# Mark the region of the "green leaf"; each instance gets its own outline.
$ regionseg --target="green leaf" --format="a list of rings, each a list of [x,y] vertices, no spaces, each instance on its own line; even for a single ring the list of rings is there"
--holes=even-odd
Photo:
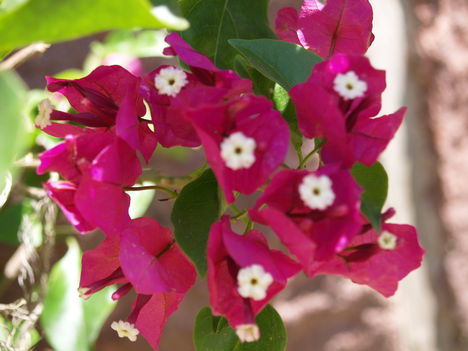
[[[15,73],[10,71],[2,71],[0,74],[0,104],[1,108],[0,129],[0,189],[4,188],[6,177],[14,161],[19,155],[23,148],[25,139],[27,133],[24,122],[23,107],[27,99],[25,85]]]
[[[301,149],[303,141],[303,137],[298,128],[298,124],[296,116],[296,112],[295,107],[290,98],[286,90],[277,83],[274,88],[273,99],[274,104],[276,109],[281,112],[283,117],[287,122],[291,132],[291,142],[297,154],[302,158],[302,153]]]
[[[201,309],[196,319],[193,337],[196,351],[284,351],[286,347],[287,341],[286,331],[281,318],[274,308],[269,305],[257,316],[256,321],[260,329],[261,337],[259,341],[248,343],[241,343],[237,337],[235,332],[229,325],[225,317],[213,316],[209,307]]]
[[[273,90],[275,83],[260,73],[260,72],[250,65],[246,59],[240,55],[236,55],[234,62],[234,69],[240,77],[249,79],[252,81],[255,94],[264,96],[268,98],[271,98]]]
[[[198,51],[208,56],[214,63],[218,67],[224,69],[232,69],[234,66],[234,60],[237,52],[228,44],[228,40],[235,38],[240,39],[273,38],[275,37],[269,26],[267,15],[267,11],[269,0],[213,0],[209,1],[191,0],[181,0],[180,3],[182,14],[188,19],[191,24],[191,28],[182,33],[183,38],[189,43]]]
[[[91,351],[104,322],[115,307],[115,303],[110,298],[111,287],[94,294],[90,299],[85,301],[79,298],[77,290],[79,284],[80,274],[81,251],[75,239],[67,240],[68,250],[65,256],[54,265],[49,278],[48,289],[44,303],[44,310],[41,316],[41,324],[48,342],[54,349],[62,351]]]
[[[239,343],[239,340],[236,335],[234,330],[229,325],[227,321],[224,317],[217,316],[213,316],[209,307],[204,307],[199,312],[196,318],[193,337],[196,351],[233,351]]]
[[[364,191],[361,197],[361,210],[366,217],[377,231],[380,232],[381,228],[381,217],[382,209],[387,197],[388,189],[388,176],[383,166],[378,161],[371,166],[367,167],[361,163],[356,163],[353,167],[351,171],[355,179]]]
[[[266,39],[246,40],[232,39],[228,42],[251,63],[250,64],[267,77],[279,84],[285,89],[289,91],[294,85],[304,82],[309,77],[312,67],[323,60],[320,57],[296,44],[278,40]]]
[[[18,204],[12,205],[5,208],[0,212],[0,241],[15,246],[20,244],[17,234],[21,226],[23,214],[23,202]]]
[[[2,60],[12,52],[9,50],[6,51],[0,51],[0,60]]]
[[[163,5],[152,8],[149,0],[68,0],[64,1],[48,0],[29,0],[22,4],[0,14],[0,50],[10,50],[39,41],[54,42],[71,39],[111,29],[140,27],[145,28],[168,28],[176,30],[185,30],[188,26],[187,21],[173,15],[167,7]]]
[[[211,225],[218,219],[219,209],[220,204],[218,194],[218,185],[215,177],[211,169],[207,169],[201,176],[185,186],[177,198],[172,212],[171,219],[175,229],[175,238],[182,249],[194,263],[200,276],[204,277],[207,271],[206,252],[209,233]]]

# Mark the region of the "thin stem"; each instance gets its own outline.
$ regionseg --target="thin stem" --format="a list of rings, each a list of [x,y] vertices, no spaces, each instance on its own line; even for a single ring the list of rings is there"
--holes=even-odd
[[[28,60],[36,55],[44,53],[50,46],[50,44],[42,43],[35,43],[24,48],[15,53],[11,56],[0,63],[0,71],[13,69],[17,67]]]
[[[168,176],[162,175],[157,171],[150,169],[146,169],[140,177],[139,176],[138,182],[142,183],[147,181],[158,184],[161,186],[169,186],[172,188],[181,189],[187,184],[194,179],[194,177],[188,176]]]
[[[318,145],[320,146],[317,146],[303,158],[298,167],[298,169],[300,169],[305,168],[305,167],[307,163],[310,159],[316,152],[320,150],[322,145]]]
[[[245,229],[244,231],[244,235],[245,234],[251,230],[252,230],[254,226],[254,222],[250,219],[249,219]]]
[[[247,224],[248,223],[248,219],[244,217],[248,214],[248,211],[239,209],[236,205],[233,204],[228,207],[237,214],[233,216],[232,215],[231,220],[241,220],[245,223]]]
[[[236,215],[231,217],[231,220],[238,220],[243,218],[248,212],[247,210],[244,210],[242,211]]]
[[[135,191],[154,190],[159,190],[168,193],[173,198],[177,197],[178,195],[178,193],[177,192],[165,187],[156,185],[153,185],[149,186],[145,186],[129,187],[123,188],[127,191]]]

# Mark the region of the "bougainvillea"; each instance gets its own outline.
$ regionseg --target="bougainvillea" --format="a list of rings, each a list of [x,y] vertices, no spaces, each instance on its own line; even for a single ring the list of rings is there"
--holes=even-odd
[[[140,333],[156,351],[165,322],[177,308],[196,278],[192,251],[184,253],[193,243],[202,254],[194,261],[201,276],[200,261],[207,265],[207,281],[213,313],[225,317],[242,342],[256,342],[262,334],[255,318],[275,295],[287,286],[287,282],[301,270],[311,277],[321,274],[342,275],[356,283],[370,286],[385,296],[392,296],[402,278],[420,265],[423,253],[418,243],[416,229],[412,226],[386,223],[387,217],[378,207],[379,224],[369,220],[364,194],[370,190],[356,180],[353,166],[358,162],[368,166],[375,164],[401,124],[405,108],[390,115],[376,118],[381,108],[381,96],[386,87],[385,72],[374,69],[364,54],[372,41],[372,8],[367,0],[346,1],[342,0],[305,0],[300,12],[290,8],[280,10],[275,24],[278,38],[301,45],[324,60],[303,74],[304,80],[288,91],[297,115],[293,117],[271,101],[274,88],[263,90],[265,96],[258,96],[258,80],[245,72],[265,69],[256,58],[247,63],[248,69],[220,69],[206,56],[194,49],[175,32],[167,36],[165,54],[180,59],[181,65],[162,65],[145,74],[140,68],[131,72],[117,65],[101,66],[82,79],[47,78],[47,90],[64,95],[72,109],[61,111],[43,102],[37,125],[46,133],[65,140],[41,154],[38,173],[57,172],[62,178],[43,183],[47,193],[56,201],[71,224],[83,235],[97,228],[107,236],[98,247],[83,254],[79,293],[85,299],[107,286],[118,284],[112,297],[117,300],[132,290],[137,294],[128,320],[111,323],[120,336],[135,341]],[[178,201],[186,201],[163,183],[143,187],[142,169],[151,163],[157,143],[166,148],[176,146],[203,149],[208,164],[187,177],[192,182],[210,166],[219,185],[217,221],[206,222],[204,218],[192,219],[194,228],[183,228],[189,234],[175,236],[154,219],[146,217],[131,219],[129,213],[130,199],[128,192],[142,188],[164,190]],[[299,166],[294,170],[292,158],[286,158],[291,136],[296,137],[295,117],[301,137],[315,139],[317,148],[307,155],[299,154]],[[259,223],[269,227],[284,245],[285,252],[270,249],[263,233],[253,227]],[[260,193],[252,209],[239,209],[235,203],[240,194],[250,195]],[[317,168],[305,170],[306,160],[315,153],[320,161]],[[203,192],[191,200],[193,206],[203,206],[204,196]],[[244,234],[237,234],[230,226],[247,223]],[[181,220],[173,214],[173,222]]]

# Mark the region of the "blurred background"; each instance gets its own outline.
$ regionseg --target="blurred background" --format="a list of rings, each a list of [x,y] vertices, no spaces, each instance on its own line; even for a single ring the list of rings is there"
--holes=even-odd
[[[417,226],[422,244],[426,251],[423,267],[407,277],[394,297],[385,299],[370,289],[336,277],[295,278],[273,303],[285,322],[289,338],[287,351],[468,351],[468,187],[467,183],[468,171],[468,39],[468,2],[464,0],[370,0],[374,8],[374,32],[376,39],[368,53],[374,66],[387,71],[387,83],[382,114],[391,113],[403,105],[409,106],[405,122],[381,160],[389,173],[390,185],[387,207],[396,207],[397,215],[392,222],[413,224]],[[106,33],[54,45],[41,56],[35,57],[19,67],[18,71],[30,88],[44,89],[44,76],[99,63],[106,54],[97,42],[105,40]],[[192,351],[192,330],[195,317],[201,307],[209,305],[205,282],[198,282],[166,326],[160,345],[162,351]],[[151,350],[143,340],[133,343],[119,338],[109,326],[113,320],[125,319],[129,312],[133,296],[127,296],[118,306],[107,321],[96,345],[96,351]],[[159,152],[153,164],[164,173],[182,175],[200,166],[204,158],[200,152],[175,150]],[[164,225],[169,226],[170,204],[153,200],[148,213]],[[22,293],[16,283],[0,289],[2,302],[12,302]],[[273,24],[276,11],[283,6],[300,6],[301,0],[271,0],[270,18]],[[94,248],[102,238],[97,234],[79,238],[83,249]],[[16,250],[13,246],[2,244],[0,258],[3,267]],[[168,59],[143,58],[143,70],[148,72]],[[45,341],[40,341],[35,350],[51,350]],[[54,255],[58,258],[64,253],[65,247],[58,246]],[[89,58],[90,49],[94,56]]]

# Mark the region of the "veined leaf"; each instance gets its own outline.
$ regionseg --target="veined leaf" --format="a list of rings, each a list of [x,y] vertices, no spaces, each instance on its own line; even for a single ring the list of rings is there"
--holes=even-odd
[[[353,176],[358,183],[363,188],[364,192],[361,196],[361,210],[366,217],[377,231],[380,232],[381,228],[381,217],[382,209],[387,197],[388,189],[388,176],[383,166],[378,161],[371,166],[367,167],[361,163],[356,163],[351,170]]]
[[[218,67],[224,69],[232,69],[234,66],[234,62],[236,51],[228,44],[228,40],[235,38],[242,39],[271,38],[275,37],[268,24],[267,11],[269,0],[212,0],[208,1],[192,0],[181,0],[180,3],[182,14],[188,19],[191,24],[191,28],[182,33],[183,38],[198,51],[208,56],[214,63]]]
[[[286,331],[280,316],[272,306],[268,305],[263,310],[256,318],[257,325],[259,326],[261,337],[258,342],[241,343],[236,335],[235,331],[230,327],[225,317],[213,316],[209,307],[202,308],[197,316],[194,331],[194,341],[196,351],[284,351],[286,347],[287,341]]]
[[[314,65],[323,60],[316,55],[293,43],[278,40],[264,39],[246,40],[232,39],[228,42],[249,61],[249,63],[264,75],[277,83],[287,90],[291,89],[295,85],[304,82],[309,76]]]

